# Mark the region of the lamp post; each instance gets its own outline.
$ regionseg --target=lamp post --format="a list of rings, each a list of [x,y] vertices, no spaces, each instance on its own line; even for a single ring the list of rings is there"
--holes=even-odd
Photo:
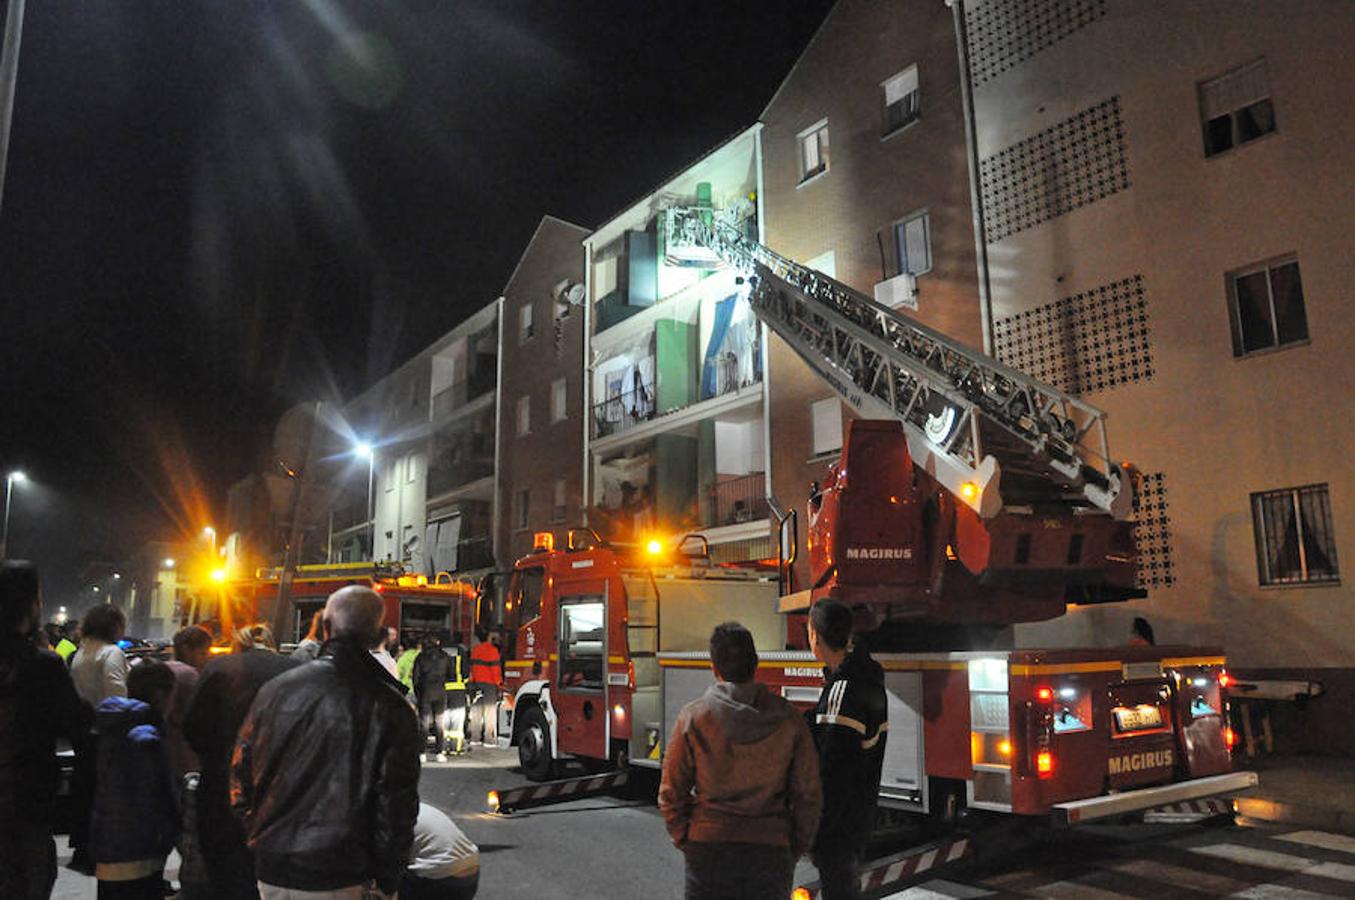
[[[16,483],[22,484],[27,480],[25,474],[21,471],[16,470],[10,472],[6,477],[6,488],[3,524],[3,528],[0,532],[0,559],[7,558],[8,548],[8,534],[13,488]]]
[[[217,553],[216,546],[217,533],[214,527],[209,525],[204,527],[203,531],[203,535],[210,543],[212,557],[215,558]]]
[[[367,519],[369,527],[369,553],[372,559],[375,560],[375,524],[373,507],[374,503],[374,470],[375,450],[372,444],[365,442],[360,442],[354,448],[354,452],[358,457],[366,459],[368,464],[367,509]]]

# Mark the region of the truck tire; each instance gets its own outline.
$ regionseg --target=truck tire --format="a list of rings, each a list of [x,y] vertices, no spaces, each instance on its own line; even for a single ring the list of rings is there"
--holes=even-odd
[[[548,781],[555,773],[556,766],[551,754],[551,744],[550,727],[545,715],[539,707],[533,706],[522,714],[518,741],[519,761],[524,774],[532,781]]]

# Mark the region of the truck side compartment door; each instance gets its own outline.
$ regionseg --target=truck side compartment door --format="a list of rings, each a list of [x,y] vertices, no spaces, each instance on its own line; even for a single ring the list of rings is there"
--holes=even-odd
[[[570,593],[558,597],[557,641],[558,661],[554,667],[552,701],[558,721],[557,745],[560,751],[587,758],[604,759],[608,758],[608,709],[606,691],[606,674],[608,654],[607,625],[607,588],[604,580],[594,583],[570,584]]]

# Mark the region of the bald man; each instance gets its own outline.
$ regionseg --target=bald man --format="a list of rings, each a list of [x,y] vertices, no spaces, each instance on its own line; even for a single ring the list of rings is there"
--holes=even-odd
[[[420,739],[415,713],[404,698],[401,684],[368,652],[381,631],[383,606],[379,595],[367,587],[348,586],[329,596],[321,620],[325,643],[316,662],[298,668],[266,684],[254,702],[236,744],[231,771],[231,806],[245,828],[262,900],[325,898],[360,900],[366,895],[395,896],[411,849],[417,815]]]

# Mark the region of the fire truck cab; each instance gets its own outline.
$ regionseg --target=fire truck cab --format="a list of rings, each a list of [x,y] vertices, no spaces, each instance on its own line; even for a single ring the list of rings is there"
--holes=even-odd
[[[590,763],[657,763],[664,717],[658,661],[660,651],[705,646],[713,623],[736,617],[751,629],[759,646],[785,646],[785,621],[776,608],[777,584],[773,573],[705,565],[684,558],[675,550],[662,559],[650,554],[649,565],[604,544],[594,533],[574,528],[564,550],[554,550],[552,534],[537,535],[537,550],[516,562],[503,609],[514,652],[506,662],[506,688],[512,703],[512,736],[525,772],[537,781],[551,776],[562,758],[575,757]]]

